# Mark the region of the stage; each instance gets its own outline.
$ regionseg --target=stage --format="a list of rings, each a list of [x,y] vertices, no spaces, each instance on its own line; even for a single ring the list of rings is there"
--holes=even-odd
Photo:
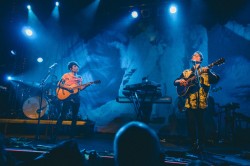
[[[205,163],[209,165],[250,165],[250,149],[249,144],[246,145],[227,142],[208,142],[204,148],[203,152],[198,154],[190,153],[188,144],[184,138],[180,136],[163,136],[158,133],[161,145],[161,150],[166,158],[164,160],[166,165],[186,165],[192,162],[196,161]],[[28,128],[26,127],[36,129],[37,120],[11,119],[0,119],[1,125],[5,126],[1,132],[5,131],[5,136],[6,150],[11,154],[19,161],[24,161],[31,160],[49,151],[57,145],[70,139],[67,133],[70,121],[63,121],[64,129],[60,134],[56,142],[50,143],[50,137],[51,131],[47,128],[52,128],[56,121],[51,120],[41,120],[40,127],[41,131],[39,140],[36,139],[35,129],[33,132],[24,132]],[[98,155],[98,159],[106,165],[114,165],[113,155],[113,144],[115,133],[102,133],[93,131],[93,126],[87,124],[91,123],[87,121],[78,121],[78,134],[74,139],[78,144],[78,146],[83,155],[88,158],[91,153],[96,152]],[[14,132],[13,131],[12,125],[19,125],[19,130]],[[20,124],[24,126],[20,128]],[[84,125],[86,129],[83,129]]]
[[[202,1],[154,0],[82,0],[60,1],[45,0],[41,1],[33,0],[4,0],[0,16],[1,24],[0,53],[1,57],[0,66],[0,134],[5,137],[5,148],[19,161],[31,160],[42,154],[46,154],[54,147],[70,138],[71,121],[77,120],[75,140],[86,159],[91,158],[90,154],[96,152],[103,165],[114,165],[113,143],[115,135],[122,126],[132,121],[144,122],[157,133],[166,165],[186,165],[195,162],[203,162],[207,165],[250,165],[250,86],[248,75],[250,68],[250,0],[206,0]],[[190,142],[203,142],[203,130],[206,138],[202,153],[194,153],[190,151]],[[197,123],[193,124],[194,120],[190,119],[189,112],[202,109],[205,113],[198,112],[196,118]],[[63,115],[62,127],[55,128],[59,115]],[[57,141],[52,137],[58,136]],[[192,129],[199,129],[193,133]],[[200,134],[200,138],[195,137]]]

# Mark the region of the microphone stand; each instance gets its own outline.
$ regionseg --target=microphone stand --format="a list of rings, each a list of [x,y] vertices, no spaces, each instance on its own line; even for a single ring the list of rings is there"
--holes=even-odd
[[[38,115],[37,129],[36,132],[35,140],[38,141],[40,138],[40,132],[39,130],[40,126],[41,112],[42,112],[45,107],[46,109],[46,104],[44,107],[42,106],[43,96],[44,87],[45,83],[48,79],[51,74],[51,70],[53,70],[51,67],[48,72],[44,78],[44,80],[43,78],[40,84],[40,89],[41,87],[40,93],[39,108],[37,111]]]
[[[197,84],[198,82],[198,94],[196,102],[197,108],[198,110],[200,107],[200,101],[199,100],[200,96],[200,92],[199,91],[201,87],[199,73],[198,72],[198,68],[197,70],[196,64],[197,64],[195,60],[194,62],[195,73]],[[201,66],[200,67],[201,69]]]

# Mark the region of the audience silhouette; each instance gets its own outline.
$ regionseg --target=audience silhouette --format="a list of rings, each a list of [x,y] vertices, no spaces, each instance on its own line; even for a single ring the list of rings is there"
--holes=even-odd
[[[145,124],[140,122],[131,122],[120,128],[115,137],[114,144],[114,152],[115,164],[118,166],[155,166],[162,165],[163,161],[161,157],[160,147],[160,143],[158,138],[155,132],[149,127]]]
[[[5,150],[5,138],[0,132],[0,166],[14,166],[16,163],[16,161],[12,155]]]
[[[33,165],[40,166],[54,166],[58,165],[63,166],[84,166],[86,165],[86,161],[84,157],[82,155],[78,147],[78,143],[76,141],[72,140],[67,140],[57,145],[51,150],[49,152],[42,155],[33,160],[29,161],[27,161],[17,164],[20,166],[35,166]]]
[[[159,166],[164,164],[163,156],[160,150],[160,144],[159,139],[154,130],[145,124],[141,122],[129,122],[129,123],[120,128],[118,132],[116,133],[114,141],[114,163],[110,162],[110,164],[114,164],[118,166]],[[4,147],[4,137],[0,134],[0,165],[7,166],[11,165],[26,166],[34,166],[32,165],[41,166],[53,166],[57,165],[64,166],[94,166],[105,165],[97,154],[96,152],[90,153],[88,155],[88,160],[85,156],[86,151],[80,151],[77,142],[73,139],[62,142],[58,144],[49,151],[37,157],[37,158],[24,161],[17,162],[8,156],[6,151]]]

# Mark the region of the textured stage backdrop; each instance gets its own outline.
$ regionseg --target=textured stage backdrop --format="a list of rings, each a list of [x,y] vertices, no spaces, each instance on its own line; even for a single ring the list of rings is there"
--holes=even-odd
[[[53,28],[40,30],[45,34],[40,37],[39,42],[33,41],[28,44],[33,46],[27,49],[28,46],[23,46],[27,56],[34,59],[37,55],[45,57],[45,61],[41,64],[31,66],[32,70],[28,70],[19,78],[29,81],[39,82],[47,73],[47,68],[55,62],[59,63],[54,73],[60,78],[63,73],[67,71],[67,65],[68,61],[75,60],[80,64],[80,69],[79,74],[83,76],[85,82],[96,80],[102,80],[101,84],[91,86],[81,93],[81,103],[80,114],[84,120],[87,118],[96,122],[96,130],[106,132],[115,132],[123,123],[135,119],[135,115],[132,105],[128,104],[121,104],[116,102],[115,98],[122,95],[122,90],[124,86],[129,84],[140,83],[143,77],[148,77],[149,80],[160,83],[162,87],[162,94],[170,96],[174,99],[172,104],[158,105],[153,106],[152,118],[165,117],[165,123],[153,126],[158,129],[163,128],[170,125],[171,117],[175,111],[177,118],[181,119],[185,116],[177,111],[175,100],[177,96],[175,88],[173,84],[174,79],[180,75],[183,70],[190,67],[190,58],[194,51],[198,50],[202,52],[204,56],[203,65],[207,65],[221,57],[226,58],[226,64],[212,69],[221,76],[220,82],[212,87],[215,91],[210,93],[216,103],[222,106],[232,102],[240,104],[240,109],[235,110],[249,117],[250,85],[248,80],[248,74],[250,67],[249,59],[250,45],[250,27],[239,24],[233,21],[229,21],[223,25],[218,25],[208,28],[198,25],[156,25],[149,23],[138,23],[132,28],[122,27],[117,23],[88,40],[82,39],[74,28],[69,26],[67,30],[61,29],[58,25]],[[185,129],[181,127],[173,131],[169,130],[170,133],[177,134],[185,134]],[[211,117],[210,122],[213,123],[217,122],[216,117]],[[182,120],[181,125],[185,126]]]

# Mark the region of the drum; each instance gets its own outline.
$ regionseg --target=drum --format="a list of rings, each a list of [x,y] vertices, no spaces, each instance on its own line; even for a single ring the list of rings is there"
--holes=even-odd
[[[23,113],[24,113],[26,117],[33,119],[38,119],[38,115],[39,117],[38,111],[40,107],[40,97],[38,96],[33,96],[35,97],[31,97],[26,100],[25,101],[23,105]],[[42,100],[42,106],[41,108],[42,110],[40,114],[40,119],[43,115],[44,117],[45,112],[49,109],[49,106],[47,101],[44,97]]]

